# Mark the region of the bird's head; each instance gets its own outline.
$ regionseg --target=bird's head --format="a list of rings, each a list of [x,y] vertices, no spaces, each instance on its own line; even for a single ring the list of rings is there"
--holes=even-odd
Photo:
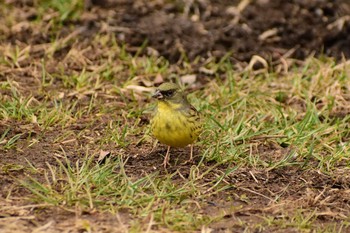
[[[180,88],[177,84],[168,82],[161,84],[156,90],[152,97],[153,97],[159,100],[164,101],[180,102],[184,97],[182,92]]]

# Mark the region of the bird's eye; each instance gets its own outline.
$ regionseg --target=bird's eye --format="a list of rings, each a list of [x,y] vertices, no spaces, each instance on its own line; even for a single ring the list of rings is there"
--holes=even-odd
[[[174,94],[175,90],[168,90],[166,91],[162,91],[161,93],[166,97],[170,97]]]

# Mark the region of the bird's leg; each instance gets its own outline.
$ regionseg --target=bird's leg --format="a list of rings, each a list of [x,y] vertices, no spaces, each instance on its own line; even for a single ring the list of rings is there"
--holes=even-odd
[[[190,159],[185,161],[183,164],[185,164],[193,162],[193,144],[191,144],[190,147]]]
[[[193,159],[193,144],[191,144],[190,149],[190,161],[194,160]]]
[[[170,150],[170,146],[168,146],[166,155],[165,156],[163,163],[164,168],[166,169],[166,167],[169,163],[170,166],[169,162],[170,156],[169,157],[170,153],[169,154]]]

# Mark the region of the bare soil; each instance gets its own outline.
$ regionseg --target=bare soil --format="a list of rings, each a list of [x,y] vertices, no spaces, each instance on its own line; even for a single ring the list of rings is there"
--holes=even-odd
[[[284,56],[303,59],[312,54],[320,55],[322,54],[338,58],[350,56],[349,38],[350,24],[348,18],[350,11],[350,6],[347,0],[323,1],[318,0],[298,1],[264,0],[252,1],[240,11],[238,5],[241,1],[236,0],[204,1],[180,1],[169,3],[162,1],[108,1],[94,0],[95,4],[106,6],[106,2],[110,3],[110,9],[114,9],[114,19],[109,25],[115,27],[116,35],[122,40],[133,46],[138,47],[147,40],[147,45],[171,61],[176,62],[184,52],[189,59],[193,59],[197,56],[206,57],[214,56],[219,58],[230,52],[236,61],[249,61],[253,55],[259,55],[269,61],[279,59]]]

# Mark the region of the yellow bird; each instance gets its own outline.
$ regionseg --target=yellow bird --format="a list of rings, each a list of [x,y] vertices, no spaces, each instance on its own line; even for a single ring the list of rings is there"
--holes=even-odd
[[[163,164],[165,168],[169,162],[169,155],[170,147],[184,147],[195,142],[201,132],[202,126],[198,112],[188,101],[186,96],[177,84],[168,82],[160,85],[156,90],[153,97],[157,99],[157,105],[153,119],[151,121],[151,132],[155,138],[156,138],[162,143],[168,145],[167,152]],[[191,145],[190,160],[193,158],[193,145]]]

